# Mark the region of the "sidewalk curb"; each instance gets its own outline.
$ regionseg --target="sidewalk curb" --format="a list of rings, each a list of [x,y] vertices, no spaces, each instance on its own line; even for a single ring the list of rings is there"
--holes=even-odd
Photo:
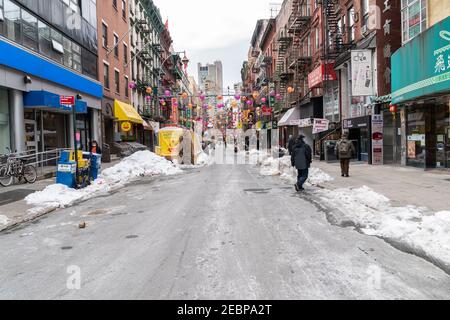
[[[6,231],[8,231],[17,227],[25,223],[27,223],[35,220],[39,218],[57,210],[59,208],[52,208],[39,213],[21,220],[15,221],[11,223],[7,224],[0,228],[0,233],[2,233]]]

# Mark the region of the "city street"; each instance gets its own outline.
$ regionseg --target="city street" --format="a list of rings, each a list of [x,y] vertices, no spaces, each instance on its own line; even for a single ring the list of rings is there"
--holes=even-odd
[[[257,167],[246,165],[214,165],[186,170],[183,174],[169,177],[143,178],[109,195],[95,198],[66,209],[60,209],[42,218],[0,234],[0,298],[9,299],[258,299],[450,299],[450,275],[423,259],[400,251],[378,238],[360,234],[352,229],[333,226],[326,220],[326,214],[308,200],[308,194],[296,194],[291,185],[275,177],[260,176]],[[80,288],[71,288],[70,283],[73,270],[80,270]],[[78,228],[85,221],[86,228]]]

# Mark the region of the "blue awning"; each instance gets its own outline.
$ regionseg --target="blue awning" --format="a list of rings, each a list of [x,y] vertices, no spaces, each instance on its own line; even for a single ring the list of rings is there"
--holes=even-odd
[[[31,108],[54,109],[64,112],[69,112],[73,109],[69,106],[64,106],[60,104],[60,96],[56,94],[50,92],[44,91],[31,91],[24,94],[24,108]],[[76,113],[87,113],[87,109],[88,107],[86,102],[80,100],[76,100]]]

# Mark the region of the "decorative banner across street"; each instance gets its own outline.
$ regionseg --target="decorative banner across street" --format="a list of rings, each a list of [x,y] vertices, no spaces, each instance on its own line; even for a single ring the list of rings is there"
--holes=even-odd
[[[314,119],[313,128],[313,134],[316,134],[330,130],[329,129],[329,127],[330,121],[326,119]]]
[[[351,63],[352,72],[352,96],[371,96],[374,94],[373,85],[372,53],[372,50],[355,50],[351,52],[351,58],[352,64]]]

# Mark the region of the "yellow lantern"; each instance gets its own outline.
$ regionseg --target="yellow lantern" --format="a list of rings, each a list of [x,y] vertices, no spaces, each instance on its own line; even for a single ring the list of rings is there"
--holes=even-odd
[[[193,104],[191,103],[189,103],[188,106],[191,110],[193,108]]]
[[[147,87],[146,89],[146,93],[149,94],[151,94],[153,91],[151,87]]]
[[[295,89],[292,87],[288,87],[287,91],[288,91],[289,94],[291,94],[295,92]]]
[[[255,91],[254,93],[253,91],[253,95],[252,95],[255,100],[259,97],[259,93]]]
[[[237,102],[236,101],[232,101],[231,104],[232,107],[236,107],[237,106]]]

